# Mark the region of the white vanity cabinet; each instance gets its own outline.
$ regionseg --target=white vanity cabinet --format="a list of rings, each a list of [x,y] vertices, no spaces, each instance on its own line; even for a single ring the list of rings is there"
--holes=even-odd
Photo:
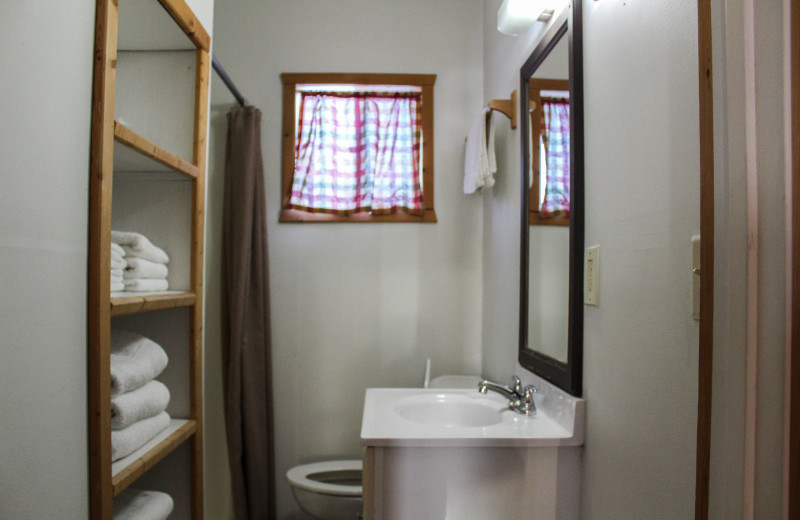
[[[500,518],[522,518],[534,520],[578,520],[580,499],[580,468],[582,447],[499,448],[367,447],[364,459],[364,520],[409,520],[423,518],[468,518],[472,520],[496,520]]]
[[[577,520],[579,516],[582,447],[584,439],[584,400],[570,396],[542,380],[537,380],[536,415],[528,417],[509,409],[507,399],[495,393],[484,395],[473,389],[370,388],[366,393],[360,443],[366,447],[363,474],[364,520],[409,520],[423,518],[468,518],[472,520],[495,520],[499,518],[523,518],[535,520]]]

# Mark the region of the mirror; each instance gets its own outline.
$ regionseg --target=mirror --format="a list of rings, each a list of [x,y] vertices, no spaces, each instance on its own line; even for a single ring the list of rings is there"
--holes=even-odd
[[[579,2],[571,3],[552,25],[520,70],[522,159],[521,250],[519,358],[522,366],[576,396],[580,396],[582,388],[583,292],[583,129],[581,7]]]

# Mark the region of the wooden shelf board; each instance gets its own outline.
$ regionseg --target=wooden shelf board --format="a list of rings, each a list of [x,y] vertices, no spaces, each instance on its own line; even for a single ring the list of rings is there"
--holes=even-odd
[[[118,121],[114,121],[114,140],[137,152],[143,156],[159,163],[181,174],[196,180],[198,173],[198,167],[177,155],[159,146]],[[152,167],[148,167],[149,161],[143,160],[141,167],[143,171],[152,171]],[[135,167],[127,164],[131,162],[130,155],[125,155],[126,163],[125,169],[130,170]]]
[[[198,427],[194,420],[178,419],[172,419],[169,426],[140,448],[131,454],[113,463],[111,468],[113,493],[115,497],[157,463],[194,434]]]
[[[195,294],[191,292],[181,291],[165,291],[163,292],[117,292],[111,293],[110,306],[111,304],[111,316],[117,316],[170,308],[181,307],[186,307],[194,305],[197,299]]]

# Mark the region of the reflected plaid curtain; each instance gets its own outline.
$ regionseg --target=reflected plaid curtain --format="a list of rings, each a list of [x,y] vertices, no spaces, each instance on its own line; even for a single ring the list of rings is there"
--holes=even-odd
[[[417,93],[364,93],[302,92],[301,97],[293,183],[290,203],[293,208],[313,212],[345,215],[360,212],[379,214],[402,212],[420,215],[422,211],[422,194],[420,176],[421,95]]]
[[[544,112],[543,132],[546,155],[546,188],[543,203],[540,212],[541,216],[548,216],[569,215],[570,207],[570,124],[569,101],[565,99],[549,98],[541,98]]]

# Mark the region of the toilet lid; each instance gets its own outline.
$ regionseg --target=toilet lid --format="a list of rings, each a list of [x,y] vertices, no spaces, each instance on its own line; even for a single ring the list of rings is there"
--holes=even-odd
[[[287,472],[286,477],[293,486],[310,491],[324,494],[344,496],[362,496],[362,485],[353,485],[339,484],[311,479],[310,476],[321,473],[334,473],[338,471],[362,471],[363,465],[361,460],[335,460],[308,464],[297,466],[292,468]]]

